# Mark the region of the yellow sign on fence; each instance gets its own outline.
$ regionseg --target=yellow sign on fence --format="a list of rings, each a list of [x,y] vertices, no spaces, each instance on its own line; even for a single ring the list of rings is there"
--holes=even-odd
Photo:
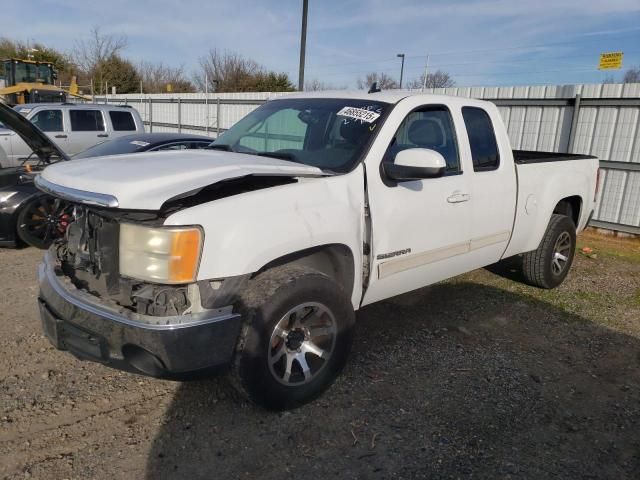
[[[620,69],[622,66],[623,52],[610,52],[606,53],[600,53],[600,60],[598,69],[601,70]]]

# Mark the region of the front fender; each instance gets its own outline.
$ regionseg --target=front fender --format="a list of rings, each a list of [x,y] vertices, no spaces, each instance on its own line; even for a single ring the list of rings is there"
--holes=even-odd
[[[349,174],[319,178],[302,178],[294,183],[236,195],[179,211],[166,219],[165,225],[202,225],[205,235],[204,246],[197,280],[221,278],[254,273],[272,261],[294,252],[329,244],[341,244],[347,246],[353,254],[355,279],[352,297],[356,306],[359,302],[362,287],[361,283],[364,212],[364,192],[363,169],[361,165]]]

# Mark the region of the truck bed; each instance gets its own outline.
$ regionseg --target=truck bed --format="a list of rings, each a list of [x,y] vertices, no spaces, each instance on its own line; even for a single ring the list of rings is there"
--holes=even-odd
[[[524,150],[513,150],[513,156],[516,164],[525,164],[549,162],[553,162],[588,159],[593,159],[597,157],[581,154],[558,153],[552,152],[531,151]]]

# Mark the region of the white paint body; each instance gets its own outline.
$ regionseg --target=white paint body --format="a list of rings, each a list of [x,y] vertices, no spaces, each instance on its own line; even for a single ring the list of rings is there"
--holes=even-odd
[[[332,92],[308,97],[370,98],[395,104],[361,163],[344,175],[324,176],[318,169],[285,161],[227,152],[169,152],[136,155],[135,162],[124,155],[111,159],[90,159],[47,168],[42,175],[46,180],[66,187],[116,196],[121,208],[155,210],[172,197],[227,179],[248,175],[288,175],[298,177],[298,182],[235,195],[181,210],[166,218],[165,226],[201,225],[206,235],[197,280],[217,279],[253,273],[279,258],[314,247],[337,244],[347,246],[353,255],[354,279],[351,299],[354,308],[422,287],[495,262],[503,258],[536,249],[542,238],[554,208],[565,197],[579,196],[582,200],[577,230],[584,228],[593,209],[598,160],[594,159],[516,165],[504,125],[496,107],[491,103],[456,97],[394,93]],[[380,168],[381,160],[397,129],[411,111],[425,105],[444,105],[452,113],[463,174],[400,183],[393,188],[384,184]],[[485,109],[492,121],[500,153],[500,166],[496,171],[474,172],[470,147],[461,110],[465,105]],[[385,253],[409,250],[409,253],[384,258]],[[370,254],[365,254],[364,243],[370,245]]]

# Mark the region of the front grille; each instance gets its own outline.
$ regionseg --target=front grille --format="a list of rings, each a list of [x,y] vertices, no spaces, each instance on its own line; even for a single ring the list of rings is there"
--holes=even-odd
[[[78,287],[100,296],[107,295],[111,296],[119,294],[119,262],[118,253],[119,223],[115,220],[105,216],[84,206],[75,206],[74,211],[74,220],[69,226],[65,238],[55,246],[64,273],[71,278]]]

